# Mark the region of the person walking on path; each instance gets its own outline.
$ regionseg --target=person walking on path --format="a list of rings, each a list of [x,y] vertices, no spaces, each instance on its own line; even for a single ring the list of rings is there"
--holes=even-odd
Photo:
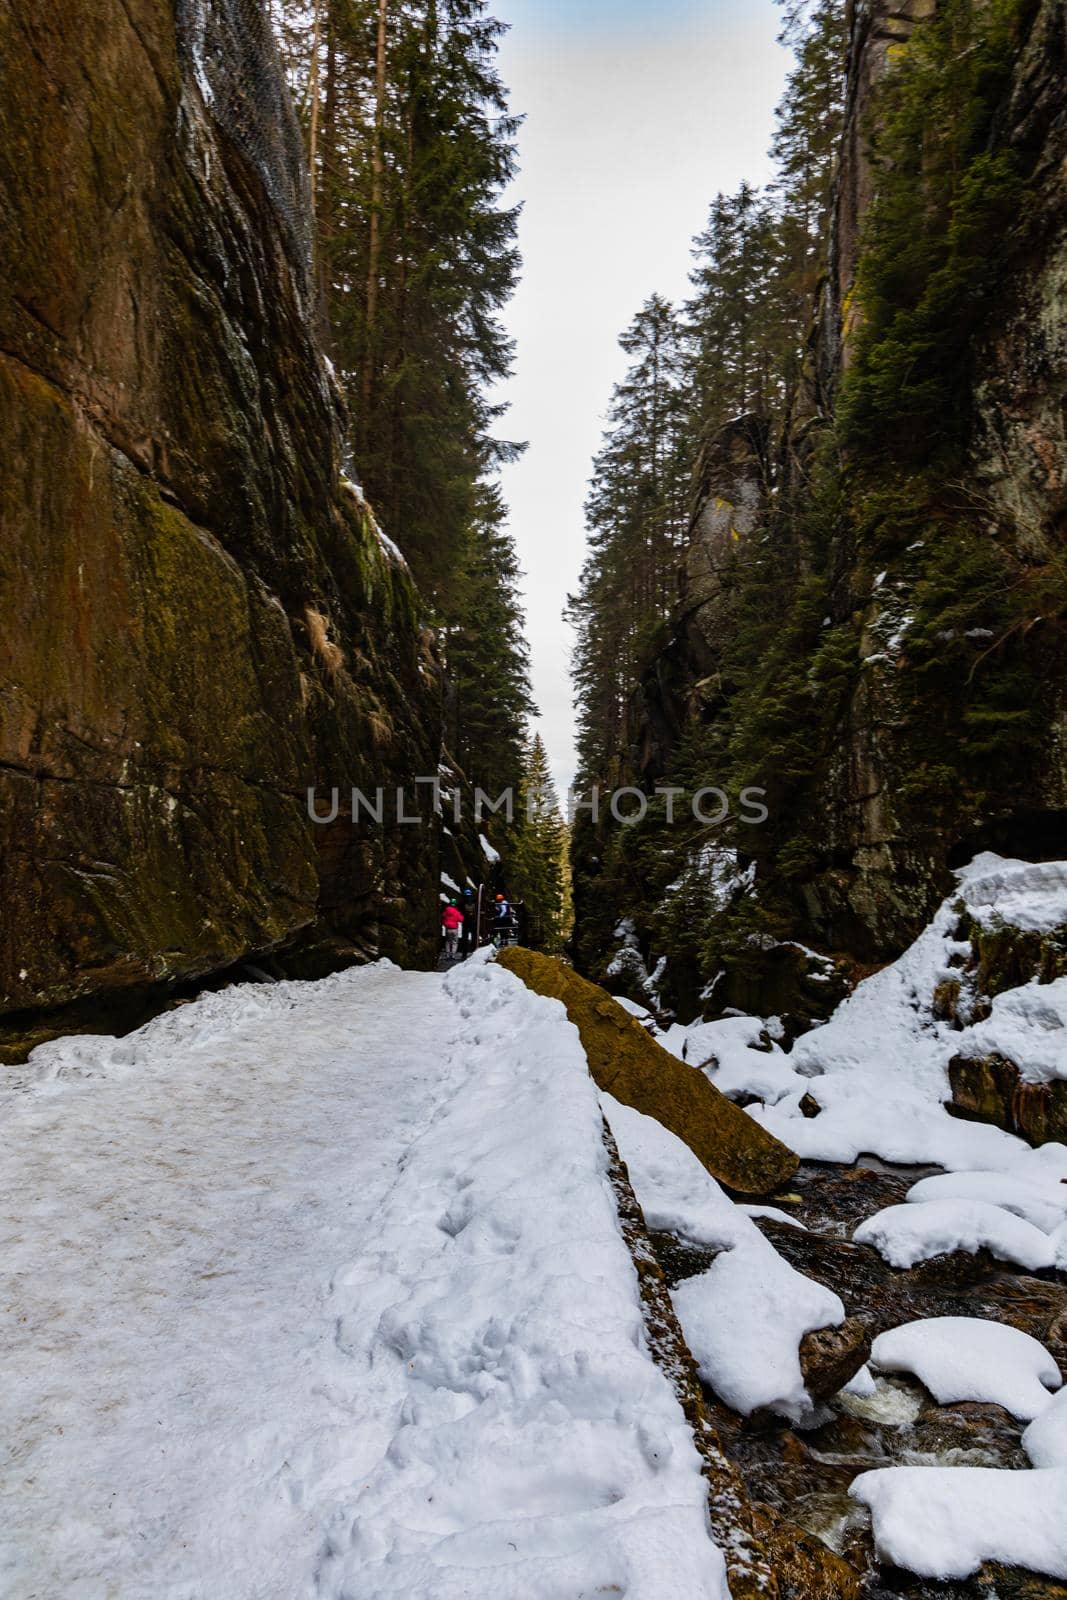
[[[464,918],[458,907],[454,902],[450,902],[442,911],[442,924],[444,935],[446,957],[450,960],[456,960],[458,953],[459,934],[464,925]]]
[[[503,894],[497,894],[494,907],[492,926],[492,942],[499,948],[515,942],[516,934],[516,923],[511,905]]]

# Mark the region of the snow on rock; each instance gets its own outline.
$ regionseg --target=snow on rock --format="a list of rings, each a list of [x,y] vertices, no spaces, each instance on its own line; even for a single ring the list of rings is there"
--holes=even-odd
[[[939,1098],[947,1085],[945,1041],[942,1028],[932,1017],[931,1002],[938,983],[955,974],[948,961],[953,954],[965,954],[970,948],[952,938],[958,921],[955,895],[946,900],[914,944],[896,961],[860,983],[826,1024],[799,1038],[793,1050],[793,1066],[807,1077],[844,1072],[898,1079]]]
[[[762,1237],[751,1221],[735,1206],[689,1147],[657,1121],[604,1093],[601,1098],[605,1114],[614,1134],[649,1226],[655,1230],[672,1232],[690,1242],[725,1251],[749,1236]]]
[[[662,1010],[662,998],[660,990],[667,968],[667,957],[660,957],[651,975],[642,956],[633,918],[626,917],[619,922],[614,931],[614,938],[622,941],[622,947],[613,957],[607,968],[607,976],[616,981],[627,981],[638,986],[645,994],[656,1011]]]
[[[383,553],[391,563],[404,571],[409,571],[408,563],[403,553],[394,541],[384,532],[369,506],[362,485],[342,475],[340,486],[357,504],[368,523]],[[328,357],[324,357],[325,364],[332,382],[337,383],[336,372]]]
[[[844,1321],[844,1310],[836,1296],[792,1269],[761,1236],[718,1255],[706,1271],[678,1284],[671,1297],[701,1376],[728,1405],[745,1415],[766,1407],[798,1423],[811,1415],[814,1409],[800,1370],[799,1345],[805,1334]]]
[[[486,860],[489,865],[495,865],[499,863],[501,859],[499,852],[492,846],[484,833],[479,833],[479,843],[483,854]]]
[[[965,1400],[999,1404],[1020,1419],[1031,1421],[1051,1405],[1051,1391],[1061,1388],[1061,1374],[1053,1357],[1038,1340],[1012,1327],[977,1318],[945,1317],[914,1321],[879,1335],[872,1345],[871,1366],[886,1372],[909,1372],[919,1379],[941,1405]]]
[[[644,1024],[654,1024],[653,1014],[645,1007],[625,996],[618,995],[612,997],[621,1007]]]
[[[376,519],[372,518],[371,524],[378,541],[383,551],[392,563],[405,571],[409,570],[406,558],[399,547],[384,531]]]
[[[775,1034],[781,1035],[780,1020],[740,1016],[686,1026],[675,1024],[660,1036],[659,1042],[680,1059],[700,1068],[719,1091],[730,1098],[752,1095],[772,1106],[791,1093],[803,1094],[810,1084],[794,1070],[791,1058],[776,1041]]]
[[[957,939],[961,905],[991,927],[1001,922],[1046,931],[1067,920],[1067,863],[1023,863],[985,853],[957,873],[958,885],[917,940],[898,960],[860,983],[827,1023],[798,1039],[787,1064],[799,1076],[790,1093],[773,1091],[749,1114],[806,1159],[853,1162],[864,1152],[903,1164],[935,1164],[950,1170],[1024,1170],[1029,1149],[1023,1141],[996,1128],[953,1119],[944,1108],[951,1095],[948,1064],[956,1054],[1003,1052],[1033,1081],[1067,1074],[1067,978],[1046,986],[1031,985],[999,995],[989,1020],[960,1028],[933,1015],[934,994],[940,984],[960,978],[960,963],[970,954],[970,945]],[[821,1107],[820,1115],[806,1119],[800,1108],[806,1088]]]
[[[1063,1223],[1052,1233],[1051,1239],[1054,1255],[1054,1265],[1057,1271],[1067,1274],[1067,1223]]]
[[[449,977],[401,972],[385,963],[316,982],[237,987],[167,1013],[126,1039],[79,1038],[44,1046],[0,1088],[0,1212],[5,1272],[0,1436],[17,1463],[0,1536],[5,1593],[251,1600],[268,1595],[452,1600],[489,1590],[501,1600],[551,1600],[584,1592],[726,1600],[724,1564],[709,1535],[702,1464],[674,1392],[646,1349],[638,1286],[608,1183],[599,1107],[576,1032],[560,1008],[476,957]]]
[[[874,1154],[886,1161],[906,1165],[936,1165],[950,1170],[1013,1169],[1031,1153],[1024,1141],[998,1128],[954,1118],[942,1106],[940,1098],[897,1075],[878,1076],[874,1068],[882,1058],[876,1031],[868,1036],[865,1048],[867,1070],[845,1070],[804,1082],[804,1087],[822,1109],[816,1118],[805,1117],[801,1109],[802,1094],[795,1091],[773,1105],[753,1105],[745,1109],[760,1125],[793,1148],[803,1160],[836,1161],[851,1166],[862,1154]],[[794,1049],[794,1058],[798,1049],[811,1036],[805,1036]]]
[[[984,1248],[1000,1259],[1033,1271],[1055,1266],[1056,1252],[1050,1237],[1032,1224],[994,1204],[975,1199],[945,1198],[914,1205],[907,1203],[886,1208],[860,1224],[852,1236],[856,1243],[873,1245],[893,1268],[910,1268],[935,1256],[957,1251],[973,1254]]]
[[[1024,1432],[1021,1442],[1033,1465],[1038,1468],[1067,1467],[1067,1387],[1063,1387],[1053,1397],[1051,1401]]]
[[[869,1400],[877,1394],[877,1382],[868,1364],[864,1364],[841,1392],[854,1399]]]
[[[1021,1438],[1035,1471],[1012,1471],[967,1467],[952,1468],[902,1467],[865,1472],[851,1484],[850,1495],[871,1509],[878,1559],[930,1579],[968,1578],[984,1563],[992,1561],[1067,1580],[1067,1387],[1050,1397],[1041,1386],[1051,1378],[1055,1366],[1042,1347],[1015,1330],[969,1319],[938,1319],[933,1323],[917,1323],[881,1336],[875,1343],[876,1355],[884,1341],[945,1322],[962,1326],[947,1329],[936,1362],[928,1347],[918,1374],[930,1388],[935,1375],[955,1397],[1009,1402],[1003,1397],[1013,1372],[1027,1402],[1039,1409]],[[903,1370],[919,1371],[909,1363]]]
[[[738,852],[719,845],[707,843],[690,850],[687,854],[682,872],[678,879],[666,886],[665,894],[676,894],[684,890],[700,898],[712,911],[723,911],[736,899],[750,892],[754,886],[756,874],[755,862],[744,868],[740,868]]]
[[[671,1294],[683,1331],[703,1377],[727,1404],[746,1415],[759,1408],[771,1408],[795,1421],[809,1415],[812,1408],[800,1369],[799,1344],[806,1333],[844,1322],[844,1309],[839,1297],[796,1271],[782,1259],[744,1211],[732,1203],[688,1147],[654,1120],[603,1094],[605,1111],[649,1226],[721,1251],[707,1270],[679,1284]]]
[[[959,1045],[959,1055],[968,1058],[979,1058],[997,1054],[1012,1062],[1018,1069],[1023,1081],[1034,1083],[1067,1078],[1067,976],[1042,985],[1035,979],[1026,985],[1003,992],[994,998],[990,1016],[967,1029]]]
[[[799,1231],[808,1231],[807,1226],[796,1217],[772,1205],[745,1203],[740,1203],[737,1208],[750,1218],[762,1218],[772,1220],[790,1226]]]
[[[849,1494],[871,1509],[878,1560],[930,1579],[963,1579],[973,1574],[983,1563],[992,1561],[1067,1580],[1067,1469],[1011,1472],[987,1468],[948,1468],[900,1467],[865,1472],[853,1482]]]
[[[976,919],[987,926],[1007,925],[1041,933],[1049,932],[1067,922],[1067,861],[1032,863],[984,852],[976,858],[961,876],[961,890],[967,908]]]
[[[908,1191],[906,1202],[915,1204],[944,1199],[975,1200],[994,1205],[1023,1219],[1045,1233],[1052,1233],[1067,1220],[1067,1186],[1056,1182],[1040,1183],[1012,1173],[975,1171],[932,1175],[921,1180]]]
[[[754,861],[742,870],[737,852],[720,845],[705,844],[690,856],[690,870],[703,884],[705,892],[712,908],[720,911],[725,909],[738,897],[751,891],[756,880],[756,867]]]
[[[1037,1184],[1067,1185],[1067,1145],[1055,1142],[1050,1142],[1034,1149],[1027,1148],[1012,1169]]]

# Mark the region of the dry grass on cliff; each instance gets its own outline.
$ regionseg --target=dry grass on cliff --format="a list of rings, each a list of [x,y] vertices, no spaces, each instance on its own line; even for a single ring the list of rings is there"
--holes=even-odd
[[[327,616],[310,605],[306,605],[304,615],[312,653],[329,677],[333,678],[345,663],[345,655],[340,646],[329,637],[330,622]]]

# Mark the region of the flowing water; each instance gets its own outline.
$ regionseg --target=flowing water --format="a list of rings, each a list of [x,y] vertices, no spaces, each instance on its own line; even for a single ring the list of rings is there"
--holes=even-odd
[[[895,1465],[980,1466],[1019,1470],[1030,1465],[1019,1443],[1025,1426],[997,1405],[972,1403],[939,1406],[915,1379],[878,1375],[873,1396],[837,1395],[818,1411],[814,1425],[801,1431],[766,1413],[743,1420],[708,1393],[720,1435],[754,1499],[768,1503],[857,1568],[863,1597],[898,1596],[910,1600],[978,1600],[1067,1600],[1067,1586],[1031,1574],[990,1567],[966,1583],[933,1583],[876,1565],[867,1511],[848,1498],[849,1485],[864,1470]],[[839,1293],[848,1316],[861,1320],[872,1338],[885,1329],[927,1316],[977,1316],[1009,1324],[1045,1342],[1067,1377],[1067,1279],[1052,1272],[1035,1276],[1008,1268],[985,1254],[941,1256],[909,1271],[893,1270],[874,1249],[850,1242],[856,1226],[879,1209],[903,1201],[908,1189],[931,1169],[899,1169],[868,1157],[852,1168],[807,1163],[773,1203],[806,1225],[807,1232],[764,1218],[758,1224],[793,1266]],[[705,1268],[712,1254],[663,1233],[653,1237],[658,1257],[671,1285]]]

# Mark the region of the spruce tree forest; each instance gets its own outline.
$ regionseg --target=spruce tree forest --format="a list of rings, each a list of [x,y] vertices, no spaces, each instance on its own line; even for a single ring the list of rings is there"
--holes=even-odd
[[[1032,9],[1013,0],[943,0],[914,28],[885,23],[886,74],[871,88],[849,80],[849,48],[879,27],[839,0],[784,5],[781,24],[796,58],[776,120],[774,181],[713,197],[706,230],[693,241],[692,295],[676,308],[651,298],[621,337],[633,365],[617,391],[587,500],[588,557],[572,599],[581,787],[722,788],[732,801],[728,818],[706,826],[655,797],[638,823],[580,820],[574,844],[577,961],[583,970],[629,982],[635,999],[662,996],[650,973],[669,954],[668,1004],[756,1006],[807,1006],[781,953],[795,936],[861,963],[885,959],[928,913],[932,863],[985,842],[1008,848],[1028,831],[1008,815],[1030,810],[1041,847],[1040,792],[1047,784],[1047,714],[1062,660],[1067,568],[1037,532],[1043,514],[1005,501],[1003,477],[1011,451],[976,414],[975,396],[1011,274],[1024,263],[1037,229],[1028,226],[1035,153],[1007,140],[1003,106]],[[736,800],[757,785],[771,814],[763,827],[743,826]],[[710,571],[698,548],[722,506],[724,535]],[[857,895],[850,849],[863,832],[871,839]],[[860,224],[852,184],[867,163],[870,191]],[[855,820],[870,802],[894,813],[887,817]]]
[[[845,306],[832,306],[835,184],[846,120],[850,13],[846,0],[780,0],[780,35],[793,60],[773,135],[774,180],[709,197],[706,228],[692,241],[691,294],[678,305],[652,294],[619,336],[629,367],[612,397],[585,504],[586,561],[565,613],[572,628],[579,794],[637,783],[652,800],[639,826],[580,817],[572,849],[577,916],[572,953],[582,969],[604,976],[620,918],[635,920],[647,967],[669,948],[677,976],[672,1001],[687,1004],[715,972],[744,987],[754,940],[778,938],[796,924],[798,903],[834,865],[811,815],[830,776],[841,720],[861,688],[863,631],[854,568],[875,561],[886,526],[932,531],[916,587],[903,809],[981,815],[1000,759],[1010,766],[1032,720],[1033,681],[1011,648],[1037,604],[1062,616],[1063,567],[1020,572],[996,541],[967,541],[960,528],[990,517],[980,489],[965,489],[967,354],[1002,270],[979,246],[1018,206],[1024,180],[1017,152],[996,149],[995,126],[1025,7],[1016,0],[948,0],[909,46],[861,114],[872,170],[888,177],[873,193]],[[529,783],[531,695],[518,566],[498,472],[524,445],[508,439],[501,387],[514,358],[500,318],[520,274],[516,210],[501,199],[516,171],[519,124],[495,60],[503,26],[480,0],[272,0],[272,16],[304,134],[313,197],[319,317],[347,406],[350,454],[374,511],[402,546],[438,634],[447,678],[447,745],[462,772],[488,789]],[[679,672],[679,636],[706,596],[685,563],[728,425],[755,461],[760,540],[734,538],[715,576],[725,610],[702,675],[662,717],[663,679]],[[653,790],[658,784],[767,790],[770,824],[738,834],[736,817],[717,827],[677,825]],[[723,904],[705,894],[708,865],[739,848],[760,865],[762,892]],[[823,917],[822,942],[855,943],[852,912]],[[975,631],[1008,644],[976,664],[966,644],[942,647]],[[824,329],[836,313],[849,351],[834,375]],[[941,736],[949,720],[962,730],[948,753]],[[966,681],[945,695],[945,669]]]
[[[447,674],[447,743],[463,771],[489,791],[548,779],[524,733],[532,706],[514,547],[496,469],[524,446],[500,438],[503,406],[488,397],[510,371],[513,355],[498,316],[520,273],[515,212],[501,205],[501,192],[515,172],[517,123],[494,61],[501,26],[482,1],[271,0],[271,14],[304,133],[313,193],[319,302],[325,340],[347,403],[351,455],[373,509],[402,546],[440,635]],[[773,142],[779,177],[764,193],[749,186],[711,198],[707,229],[693,243],[692,299],[678,307],[653,296],[620,337],[633,366],[611,400],[609,432],[594,463],[586,509],[588,552],[579,593],[567,601],[575,636],[573,669],[579,730],[579,787],[621,781],[629,771],[627,721],[630,699],[674,612],[702,442],[732,416],[756,412],[780,432],[799,381],[819,274],[825,258],[834,152],[842,127],[846,41],[845,0],[782,0],[782,38],[796,54]],[[544,916],[548,945],[558,944],[565,884],[553,878]],[[516,869],[525,875],[533,846],[516,843]]]
[[[529,905],[539,949],[559,947],[568,863],[560,839],[564,823],[539,741],[527,733],[533,706],[516,558],[496,469],[524,446],[499,438],[504,409],[489,394],[510,373],[513,353],[498,318],[520,272],[515,213],[501,203],[502,191],[515,171],[517,125],[493,59],[502,26],[479,0],[375,0],[273,0],[272,17],[304,132],[314,204],[315,254],[324,337],[347,404],[350,450],[366,494],[385,528],[402,530],[398,540],[429,610],[446,674],[446,745],[465,777],[492,796],[511,788],[517,800],[507,867],[511,892]]]

